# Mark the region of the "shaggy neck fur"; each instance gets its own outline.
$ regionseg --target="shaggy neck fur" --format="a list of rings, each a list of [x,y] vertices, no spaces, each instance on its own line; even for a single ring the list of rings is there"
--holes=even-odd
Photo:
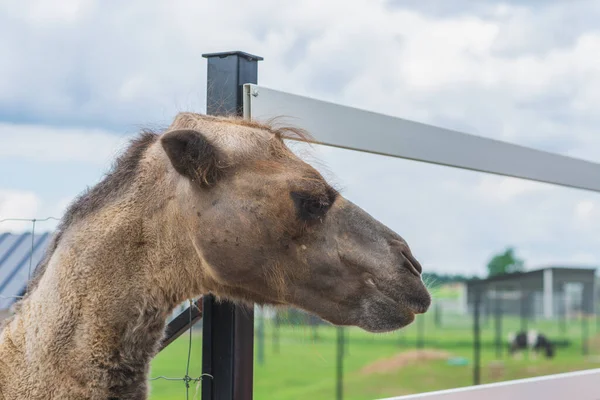
[[[7,324],[0,336],[0,399],[146,399],[149,364],[162,338],[166,319],[175,306],[186,299],[201,293],[202,274],[197,266],[202,263],[190,241],[183,240],[180,229],[187,224],[177,212],[174,197],[166,194],[178,190],[188,190],[181,181],[173,179],[166,161],[154,144],[145,157],[154,162],[141,162],[139,168],[146,169],[125,193],[65,229],[33,291],[21,302],[18,312]],[[194,274],[187,266],[194,266]]]

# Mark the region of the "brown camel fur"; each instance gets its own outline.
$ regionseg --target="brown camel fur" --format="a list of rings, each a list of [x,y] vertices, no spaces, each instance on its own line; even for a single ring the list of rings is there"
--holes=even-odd
[[[162,135],[146,131],[132,142],[103,180],[76,199],[67,212],[15,315],[8,319],[0,336],[0,397],[6,400],[21,399],[146,399],[149,365],[163,336],[166,318],[182,301],[209,293],[239,302],[297,306],[338,325],[355,325],[372,332],[390,331],[412,323],[415,314],[427,311],[431,298],[421,279],[421,268],[403,239],[336,192],[317,171],[294,155],[286,146],[281,136],[294,133],[233,118],[217,118],[182,112]]]

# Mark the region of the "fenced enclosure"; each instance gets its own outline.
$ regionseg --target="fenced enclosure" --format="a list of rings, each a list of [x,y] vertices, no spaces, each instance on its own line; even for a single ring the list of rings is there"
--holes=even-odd
[[[437,322],[435,313],[431,312],[418,317],[414,324],[397,332],[386,334],[369,334],[357,328],[337,328],[297,309],[283,310],[257,307],[255,311],[254,350],[254,399],[291,399],[300,398],[329,399],[335,398],[341,385],[343,399],[379,399],[402,395],[468,387],[474,384],[474,343],[472,314],[441,313],[441,323]],[[589,316],[589,350],[587,355],[582,354],[582,325],[580,316],[568,316],[565,336],[554,319],[529,321],[531,328],[543,332],[553,339],[564,340],[568,343],[557,346],[555,359],[548,360],[541,354],[534,358],[532,352],[523,354],[519,357],[511,357],[508,351],[507,334],[520,330],[520,316],[505,316],[503,320],[501,355],[497,354],[496,331],[493,320],[481,324],[479,383],[484,386],[488,384],[596,368],[600,365],[600,331]],[[159,355],[153,365],[153,375],[175,376],[182,369],[181,360],[187,357],[187,336],[183,336]],[[170,398],[180,390],[180,384],[157,380],[153,385],[156,400]],[[191,371],[200,371],[201,329],[195,329]],[[510,386],[511,394],[518,398],[528,392],[520,392],[518,386]],[[571,388],[580,381],[570,382],[561,381],[562,387]]]
[[[414,324],[400,332],[395,340],[376,338],[372,342],[409,346],[419,351],[402,355],[407,358],[420,361],[429,357],[445,361],[449,368],[438,376],[429,369],[420,372],[432,378],[425,386],[412,389],[417,392],[552,373],[596,367],[598,359],[589,355],[599,351],[590,342],[590,320],[595,320],[593,298],[595,287],[595,270],[591,270],[580,296],[578,314],[567,313],[570,281],[578,281],[576,271],[562,275],[560,270],[543,273],[544,287],[541,291],[544,317],[537,319],[532,298],[539,292],[535,286],[525,287],[525,276],[516,277],[519,281],[518,313],[514,315],[501,297],[510,295],[510,291],[495,284],[490,286],[491,290],[481,282],[470,284],[470,315],[454,315],[452,319],[455,331],[450,326],[443,327],[443,310],[434,303],[428,315],[418,317]],[[245,85],[245,117],[261,121],[282,115],[291,117],[289,123],[305,129],[314,135],[318,144],[352,150],[519,178],[585,190],[600,191],[600,165],[589,162],[483,138],[295,95],[255,85]],[[507,334],[529,328],[537,328],[554,338],[562,356],[560,363],[550,364],[537,370],[527,363],[521,366],[506,360]],[[349,329],[346,334],[338,334],[338,371],[343,370],[339,362],[352,355],[354,339],[359,344],[363,338]],[[313,340],[319,340],[323,337],[334,338],[333,333],[318,333],[317,324],[311,325]],[[410,371],[403,369],[402,373],[411,377],[404,387],[410,387],[412,382],[418,381],[413,374],[418,367],[411,365]],[[343,393],[349,393],[350,398],[361,390],[342,390],[338,381],[336,398],[342,398]],[[517,398],[527,398],[527,391],[519,392],[519,385],[511,387],[511,395]],[[422,351],[426,349],[462,349],[455,354]],[[491,299],[495,294],[494,325],[490,321]],[[465,363],[473,366],[454,374],[447,372],[453,368],[458,371]],[[369,383],[372,387],[381,388],[374,375]],[[406,362],[391,358],[382,362],[390,364]],[[352,385],[360,379],[353,375],[348,385]],[[550,391],[543,394],[549,398],[558,393]],[[560,295],[554,296],[555,286],[560,287]],[[427,325],[438,326],[428,330]],[[444,384],[444,378],[452,380]],[[371,392],[370,397],[378,397]]]
[[[283,313],[267,308],[255,310],[254,373],[254,397],[259,398],[326,398],[365,399],[454,388],[585,369],[597,368],[600,354],[597,308],[577,299],[569,285],[560,286],[557,272],[553,283],[560,288],[550,297],[548,290],[532,288],[524,296],[519,286],[517,299],[511,291],[492,285],[483,296],[474,297],[467,287],[451,300],[435,299],[428,313],[417,317],[415,323],[394,334],[373,335],[354,328],[337,328],[296,310]],[[244,85],[244,118],[264,120],[283,115],[291,117],[290,124],[307,130],[315,137],[318,144],[526,179],[593,191],[600,190],[600,166],[592,163],[460,133],[298,96],[254,85]],[[484,390],[486,397],[511,395],[516,398],[529,398],[531,384],[544,388],[545,398],[560,398],[561,392],[555,387],[585,389],[598,375],[598,370],[543,378],[543,384],[533,381],[428,395],[432,398],[479,398]],[[508,355],[507,335],[525,328],[536,329],[549,336],[557,345],[556,358],[549,362],[526,351],[522,359],[514,359]],[[542,280],[548,288],[548,274],[542,273]],[[557,304],[549,314],[548,302]],[[497,307],[501,298],[503,306]]]

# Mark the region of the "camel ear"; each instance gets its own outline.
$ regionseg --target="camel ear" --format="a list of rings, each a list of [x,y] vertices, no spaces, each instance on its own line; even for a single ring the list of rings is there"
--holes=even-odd
[[[162,136],[161,141],[162,146],[176,171],[204,187],[208,187],[216,183],[222,172],[218,165],[219,158],[216,148],[200,132],[193,130],[177,130],[166,133]]]

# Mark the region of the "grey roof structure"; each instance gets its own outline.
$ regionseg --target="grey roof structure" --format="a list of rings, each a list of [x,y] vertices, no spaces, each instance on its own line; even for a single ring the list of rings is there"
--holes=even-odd
[[[574,312],[594,313],[596,308],[596,301],[595,297],[597,268],[575,266],[571,267],[560,265],[562,266],[549,266],[539,269],[496,276],[490,278],[467,281],[467,305],[472,308],[476,292],[481,293],[483,305],[483,313],[492,312],[495,306],[501,308],[503,313],[519,315],[525,313],[531,316],[543,316],[550,318]],[[496,298],[500,303],[495,304]]]
[[[9,308],[16,300],[16,296],[22,295],[30,275],[42,258],[50,241],[51,233],[49,232],[32,235],[30,232],[21,234],[0,233],[0,310]]]

